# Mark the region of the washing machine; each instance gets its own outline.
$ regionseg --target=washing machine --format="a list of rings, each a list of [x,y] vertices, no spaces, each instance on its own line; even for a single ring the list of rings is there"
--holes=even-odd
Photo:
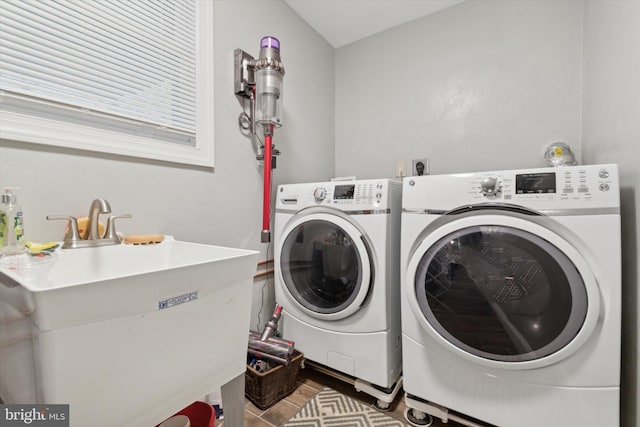
[[[621,319],[621,249],[618,168],[612,164],[413,177],[403,180],[403,198],[401,260],[403,285],[401,295],[404,387],[409,420],[418,425],[426,423],[425,414],[447,419],[470,419],[470,425],[488,423],[503,427],[552,426],[619,426]]]
[[[401,197],[402,184],[396,180],[374,179],[281,185],[276,192],[276,209],[274,231],[275,294],[277,303],[283,307],[281,330],[283,337],[292,340],[307,360],[356,379],[356,388],[369,393],[368,384],[374,388],[397,392],[401,376],[400,277],[399,261],[400,239]],[[389,402],[382,398],[381,405]]]

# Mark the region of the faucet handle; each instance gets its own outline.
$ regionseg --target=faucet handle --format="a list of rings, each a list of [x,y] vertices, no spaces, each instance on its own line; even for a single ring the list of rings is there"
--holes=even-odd
[[[122,241],[117,234],[115,227],[115,220],[121,218],[132,218],[132,215],[128,214],[118,214],[116,215],[112,215],[107,218],[107,222],[105,234],[103,239],[107,239],[119,243]]]
[[[77,219],[76,217],[63,215],[49,215],[45,218],[48,220],[64,220],[68,221],[68,229],[65,235],[64,243],[62,247],[63,249],[75,247],[77,243],[82,239],[79,234]]]

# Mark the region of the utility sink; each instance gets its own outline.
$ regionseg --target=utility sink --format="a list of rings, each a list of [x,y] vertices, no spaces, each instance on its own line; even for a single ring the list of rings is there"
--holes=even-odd
[[[252,280],[259,252],[178,241],[169,238],[159,244],[142,246],[120,245],[58,251],[57,255],[39,264],[12,264],[0,258],[0,398],[6,403],[43,404],[70,404],[70,426],[152,426],[242,374],[246,368],[247,333],[249,329]]]

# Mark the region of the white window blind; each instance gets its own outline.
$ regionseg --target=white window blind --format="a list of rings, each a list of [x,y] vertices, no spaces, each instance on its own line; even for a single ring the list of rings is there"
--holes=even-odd
[[[201,135],[202,123],[198,123],[198,110],[213,104],[198,95],[201,88],[212,88],[204,79],[212,79],[212,52],[206,52],[212,48],[212,7],[207,1],[185,0],[0,0],[0,86],[3,110],[19,122],[29,116],[45,120],[55,129],[68,125],[75,129],[84,128],[88,130],[87,137],[101,136],[118,140],[113,151],[118,152],[117,146],[130,145],[128,154],[156,158],[155,150],[170,143],[181,146],[178,150],[202,149],[196,140],[202,136],[211,138],[212,130]],[[18,124],[8,123],[6,127],[0,118],[0,137]],[[132,146],[137,140],[140,146]],[[206,95],[212,98],[210,90]]]

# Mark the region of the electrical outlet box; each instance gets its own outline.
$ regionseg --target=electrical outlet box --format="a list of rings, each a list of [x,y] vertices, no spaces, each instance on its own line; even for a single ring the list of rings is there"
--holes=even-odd
[[[395,174],[396,178],[401,178],[401,179],[406,176],[407,176],[407,162],[404,160],[396,160]]]
[[[411,175],[414,176],[429,175],[429,158],[422,158],[420,159],[412,159],[412,168]]]

